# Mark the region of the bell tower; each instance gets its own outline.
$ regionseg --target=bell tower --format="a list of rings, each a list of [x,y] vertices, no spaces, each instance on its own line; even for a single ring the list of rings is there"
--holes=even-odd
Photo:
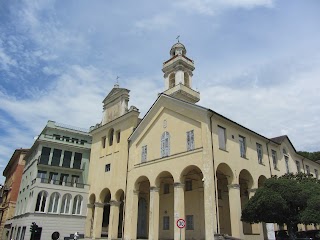
[[[186,55],[187,51],[184,45],[178,41],[178,42],[173,45],[170,51],[170,59],[163,63],[163,67],[162,70],[164,74],[165,86],[166,90],[163,93],[174,97],[191,103],[197,103],[200,99],[200,93],[192,89],[192,82],[193,70],[195,69],[193,60],[189,59]]]

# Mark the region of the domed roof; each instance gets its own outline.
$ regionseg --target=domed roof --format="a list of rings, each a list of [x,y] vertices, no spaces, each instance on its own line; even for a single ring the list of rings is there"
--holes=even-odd
[[[177,55],[176,49],[177,50],[182,50],[182,55],[186,55],[186,51],[187,52],[185,47],[182,43],[178,42],[176,43],[172,46],[172,47],[170,51],[170,55],[172,56]]]

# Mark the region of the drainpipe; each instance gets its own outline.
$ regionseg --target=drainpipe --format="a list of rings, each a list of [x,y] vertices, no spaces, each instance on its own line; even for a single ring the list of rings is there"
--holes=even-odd
[[[210,120],[210,132],[211,142],[212,158],[213,168],[214,186],[214,192],[215,196],[214,197],[215,201],[216,215],[216,233],[219,234],[220,232],[219,224],[218,213],[218,207],[217,190],[217,180],[215,167],[214,156],[213,135],[212,124],[212,118],[214,114],[211,110],[208,111],[211,113]]]
[[[127,154],[127,159],[126,176],[126,181],[125,185],[124,200],[123,211],[122,228],[122,239],[124,239],[125,220],[125,212],[126,206],[127,194],[128,178],[128,169],[129,157],[129,153],[130,141],[128,138]]]
[[[269,150],[268,146],[270,142],[270,139],[266,144],[268,156],[269,168],[270,172],[270,176],[272,176],[272,171],[271,167],[270,158]]]

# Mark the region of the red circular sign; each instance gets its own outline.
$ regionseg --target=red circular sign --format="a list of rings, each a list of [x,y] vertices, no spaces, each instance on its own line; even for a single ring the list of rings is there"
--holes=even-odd
[[[184,219],[178,219],[176,223],[176,224],[178,228],[185,228],[186,224],[186,223]]]

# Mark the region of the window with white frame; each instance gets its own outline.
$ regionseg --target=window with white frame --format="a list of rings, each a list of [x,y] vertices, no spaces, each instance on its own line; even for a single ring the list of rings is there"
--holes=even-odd
[[[310,172],[310,168],[309,165],[306,165],[306,172],[309,176]]]
[[[170,155],[170,134],[168,132],[164,132],[161,137],[161,157],[166,157]]]
[[[257,155],[258,159],[258,163],[260,164],[264,163],[262,162],[263,154],[262,145],[258,143],[256,143]]]
[[[72,214],[77,214],[77,215],[81,214],[81,208],[83,199],[81,195],[78,195],[74,197],[73,206]]]
[[[194,230],[194,226],[193,215],[186,215],[186,230]]]
[[[187,134],[187,151],[193,150],[194,148],[194,130],[190,130],[192,131],[188,131]]]
[[[220,126],[218,126],[218,137],[219,145],[219,149],[226,150],[226,129]]]
[[[170,220],[169,216],[164,216],[163,219],[163,230],[169,230],[170,224]]]
[[[142,162],[146,162],[147,160],[147,145],[143,146],[142,146],[141,161]]]
[[[315,174],[315,178],[318,179],[319,176],[318,171],[317,169],[314,169]]]
[[[274,150],[272,150],[272,155],[273,165],[274,169],[277,169],[278,160],[277,157],[277,152]]]
[[[43,191],[39,192],[39,193],[37,197],[37,200],[35,210],[37,212],[45,212],[45,209],[47,197],[48,196],[47,192]]]
[[[290,173],[289,164],[289,157],[287,156],[285,156],[285,163],[286,169],[286,173]]]
[[[296,160],[297,171],[298,173],[301,172],[301,168],[300,161]]]
[[[49,203],[49,207],[48,212],[51,213],[57,213],[58,211],[58,207],[60,196],[60,194],[56,192],[55,192],[51,194]]]
[[[62,199],[62,201],[60,213],[65,214],[69,214],[70,212],[70,205],[72,197],[71,194],[65,194]]]
[[[240,156],[244,158],[246,158],[246,146],[245,137],[239,135],[239,140],[240,152]]]

